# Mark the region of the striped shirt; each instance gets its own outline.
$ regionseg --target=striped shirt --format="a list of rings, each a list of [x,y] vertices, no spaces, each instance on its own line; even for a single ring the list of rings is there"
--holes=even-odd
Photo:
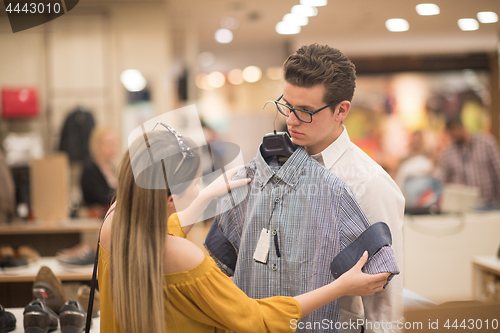
[[[454,143],[449,146],[442,155],[441,164],[441,169],[443,181],[447,183],[455,183],[475,186],[479,188],[483,204],[500,203],[500,154],[498,146],[493,138],[481,136],[472,136],[471,140],[463,146]]]
[[[252,178],[247,187],[234,189],[219,200],[219,208],[222,213],[214,220],[212,228],[218,228],[237,251],[237,262],[234,270],[216,259],[221,269],[230,275],[234,274],[234,282],[250,297],[259,299],[278,295],[295,296],[315,289],[334,281],[328,267],[335,256],[357,238],[370,224],[357,203],[348,187],[337,177],[308,155],[303,147],[299,147],[281,167],[276,163],[267,164],[258,151],[256,157],[236,174],[232,179]],[[399,272],[392,248],[386,245],[371,257],[362,270],[366,273],[392,272],[390,278]],[[303,318],[301,322],[321,323],[325,320],[334,322],[326,331],[337,332],[333,324],[339,321],[339,309],[337,299]],[[272,235],[270,241],[268,259],[266,264],[255,261],[253,257],[262,228],[268,229]],[[302,332],[318,332],[318,325],[311,329],[296,330]],[[240,202],[234,208],[231,202]],[[212,254],[213,249],[206,248]]]

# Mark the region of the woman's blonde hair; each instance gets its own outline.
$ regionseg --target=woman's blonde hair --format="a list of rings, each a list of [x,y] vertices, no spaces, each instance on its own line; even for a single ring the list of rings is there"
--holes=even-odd
[[[98,147],[101,143],[104,137],[109,134],[113,134],[113,135],[117,136],[116,130],[114,127],[110,126],[102,125],[103,126],[98,126],[93,129],[90,135],[89,142],[89,151],[92,158],[95,159],[97,154],[98,154]]]
[[[146,134],[133,143],[123,158],[119,168],[115,210],[113,220],[111,238],[110,271],[111,297],[116,318],[123,333],[152,332],[165,332],[163,275],[163,259],[167,230],[167,200],[171,192],[169,184],[180,184],[177,189],[181,194],[196,176],[199,169],[200,159],[198,154],[184,159],[176,139],[171,133],[158,130]],[[194,147],[191,140],[182,138],[190,147]],[[182,163],[178,171],[174,171]],[[163,186],[157,185],[163,182]]]

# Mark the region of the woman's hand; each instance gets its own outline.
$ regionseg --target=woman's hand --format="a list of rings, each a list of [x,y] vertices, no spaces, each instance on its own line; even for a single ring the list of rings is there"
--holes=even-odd
[[[367,261],[368,257],[368,252],[366,251],[355,266],[345,273],[340,276],[335,282],[340,285],[345,295],[354,296],[365,296],[372,295],[376,292],[383,290],[383,286],[387,283],[387,279],[391,273],[381,273],[372,275],[364,273],[361,270]]]
[[[206,195],[211,199],[216,199],[220,196],[228,192],[232,189],[238,187],[248,184],[251,180],[250,178],[246,178],[233,181],[231,179],[236,173],[240,169],[244,166],[240,165],[225,172],[226,173],[220,176],[206,187],[202,192]]]

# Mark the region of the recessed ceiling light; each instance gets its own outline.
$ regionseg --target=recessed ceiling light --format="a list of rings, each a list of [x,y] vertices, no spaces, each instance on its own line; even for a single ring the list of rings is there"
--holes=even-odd
[[[288,35],[292,34],[296,34],[300,33],[301,29],[301,27],[290,23],[281,21],[282,22],[277,23],[275,29],[278,34]]]
[[[262,76],[262,72],[260,68],[256,66],[247,66],[243,71],[243,79],[246,81],[251,83],[256,82],[260,80]]]
[[[479,28],[479,24],[478,21],[472,18],[463,18],[458,20],[458,25],[462,31],[473,31],[478,29]]]
[[[327,0],[300,0],[300,4],[303,5],[318,7],[327,5]]]
[[[226,29],[220,29],[215,32],[215,38],[217,42],[222,43],[230,43],[233,39],[233,34],[230,30]]]
[[[225,76],[221,72],[215,71],[208,74],[207,81],[210,85],[211,86],[215,88],[219,88],[223,86],[225,82]]]
[[[419,4],[416,6],[416,10],[419,15],[426,16],[436,15],[440,13],[440,8],[436,4],[428,3],[421,3],[423,4]]]
[[[147,83],[146,79],[143,77],[142,73],[138,70],[133,69],[130,69],[123,71],[120,76],[120,79],[122,83],[127,90],[131,92],[137,92],[141,91],[146,87]]]
[[[303,26],[307,25],[309,20],[308,17],[289,13],[289,14],[284,15],[283,20],[283,22],[289,23],[294,25]]]
[[[388,30],[392,32],[401,32],[409,30],[409,26],[408,22],[404,19],[398,18],[392,18],[394,19],[390,19],[385,22],[385,25]]]
[[[291,12],[292,14],[296,14],[302,16],[308,16],[306,17],[316,16],[317,14],[317,8],[311,6],[301,5],[296,5],[292,7]]]
[[[236,29],[238,28],[240,24],[238,19],[233,17],[224,17],[220,19],[220,24],[221,28],[230,29]]]
[[[228,72],[228,80],[231,84],[236,85],[242,84],[244,82],[243,77],[242,70],[240,69],[233,69]]]
[[[477,15],[479,22],[484,23],[494,23],[498,21],[498,15],[494,12],[489,11],[486,11],[482,12],[478,12]]]

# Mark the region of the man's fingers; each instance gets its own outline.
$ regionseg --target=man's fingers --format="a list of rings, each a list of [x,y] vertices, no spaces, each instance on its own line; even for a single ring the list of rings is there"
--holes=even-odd
[[[243,179],[242,179],[234,181],[229,181],[229,184],[226,185],[226,187],[228,191],[234,188],[236,188],[247,184],[252,180],[249,178],[245,178]]]

